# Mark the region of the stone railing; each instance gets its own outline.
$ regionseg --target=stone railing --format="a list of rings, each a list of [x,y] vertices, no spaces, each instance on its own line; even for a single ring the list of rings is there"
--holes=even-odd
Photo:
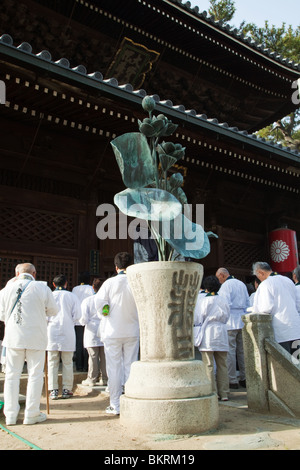
[[[244,325],[243,332],[243,338],[246,374],[248,407],[252,410],[258,412],[278,414],[293,417],[300,417],[300,357],[295,358],[285,351],[274,339],[274,334],[272,326],[272,316],[268,314],[257,314],[254,313],[243,316]]]

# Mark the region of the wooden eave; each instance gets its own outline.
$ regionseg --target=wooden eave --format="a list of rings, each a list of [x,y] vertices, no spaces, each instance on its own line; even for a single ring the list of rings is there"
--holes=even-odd
[[[53,62],[49,55],[37,56],[7,43],[9,38],[0,38],[0,61],[2,70],[6,69],[6,73],[1,75],[7,86],[7,103],[0,106],[0,114],[11,121],[37,125],[42,116],[44,126],[54,132],[68,134],[81,138],[90,143],[93,153],[92,170],[88,170],[83,162],[77,164],[69,161],[65,163],[65,167],[69,172],[71,181],[86,188],[101,181],[102,187],[111,189],[120,185],[120,178],[109,143],[117,135],[138,130],[138,120],[145,117],[140,105],[146,92],[142,90],[136,91],[129,86],[120,86],[116,80],[105,80],[97,73],[89,74],[80,67],[71,68]],[[180,164],[195,171],[212,171],[221,177],[237,180],[244,184],[258,185],[299,195],[300,153],[267,142],[229,125],[185,109],[184,106],[175,106],[167,100],[163,101],[156,95],[156,112],[165,114],[174,122],[179,124],[178,130],[172,138],[186,147],[186,156]],[[48,169],[55,172],[55,164],[45,160]],[[30,157],[36,162],[34,154]],[[59,164],[64,168],[64,161]]]
[[[177,92],[166,86],[156,66],[156,72],[159,83],[159,90],[151,75],[145,81],[145,87],[150,94],[157,93],[168,98],[176,105],[183,104],[188,108],[226,122],[248,132],[254,132],[293,112],[297,107],[292,101],[292,84],[300,76],[300,66],[257,44],[253,41],[239,35],[235,29],[215,21],[204,12],[189,7],[189,2],[183,3],[179,0],[129,0],[125,2],[118,0],[94,0],[80,1],[52,2],[48,0],[38,0],[34,2],[26,0],[30,3],[43,5],[92,30],[99,30],[112,37],[117,47],[123,37],[127,36],[134,40],[158,51],[161,55],[160,61],[172,65],[173,74],[180,76],[179,63],[186,75],[187,88]],[[192,85],[194,79],[199,86],[196,94]]]

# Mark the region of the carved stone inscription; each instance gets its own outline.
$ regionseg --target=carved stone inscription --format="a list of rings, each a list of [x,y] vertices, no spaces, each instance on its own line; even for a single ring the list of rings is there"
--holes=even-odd
[[[203,266],[190,262],[153,262],[137,264],[129,267],[127,271],[128,281],[135,299],[139,315],[140,331],[140,361],[186,361],[194,359],[193,333],[193,321],[194,309],[203,273]]]
[[[194,274],[185,274],[183,270],[173,272],[172,290],[171,288],[170,294],[171,302],[167,305],[171,312],[171,313],[168,319],[168,325],[171,325],[172,329],[173,349],[174,358],[179,359],[190,359],[194,358],[194,347],[192,339],[193,318],[196,299],[199,288],[200,276],[198,272],[194,272]]]

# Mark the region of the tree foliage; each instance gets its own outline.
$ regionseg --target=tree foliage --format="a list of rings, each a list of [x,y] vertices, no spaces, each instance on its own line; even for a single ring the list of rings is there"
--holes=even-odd
[[[264,27],[259,27],[252,23],[242,22],[238,28],[244,35],[252,37],[256,42],[286,58],[295,61],[297,64],[300,60],[300,24],[295,30],[291,25],[287,25],[283,22],[281,26],[270,25],[266,19]],[[286,117],[257,132],[258,135],[267,139],[295,149],[300,150],[300,107],[297,111]],[[217,20],[222,20],[227,23],[232,20],[236,11],[235,1],[231,0],[210,0],[210,6],[209,13],[214,15]],[[291,96],[293,91],[291,88]]]
[[[245,34],[252,37],[254,40],[282,56],[298,62],[300,55],[300,25],[295,30],[290,26],[286,26],[285,22],[279,28],[269,24],[267,20],[264,27],[257,27],[254,23],[246,24],[244,21],[240,26],[240,30]],[[265,138],[300,151],[300,111],[299,109],[293,113],[259,131],[258,135]]]
[[[233,17],[236,11],[235,2],[232,0],[219,0],[221,1],[214,0],[210,0],[210,7],[208,11],[210,15],[213,15],[217,21],[219,20],[225,22],[230,22]]]
[[[285,57],[298,62],[300,55],[300,25],[294,30],[291,25],[287,26],[284,22],[280,28],[270,24],[267,20],[264,27],[258,27],[253,23],[248,24],[244,21],[240,26],[240,31],[249,36],[259,43]]]

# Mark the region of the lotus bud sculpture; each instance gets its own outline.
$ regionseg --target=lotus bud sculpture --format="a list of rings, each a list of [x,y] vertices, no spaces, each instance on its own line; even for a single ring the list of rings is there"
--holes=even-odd
[[[150,115],[141,122],[139,119],[139,132],[127,133],[115,138],[111,143],[124,183],[127,189],[115,195],[114,202],[123,214],[147,221],[150,232],[157,245],[159,260],[164,261],[172,260],[179,254],[185,257],[201,259],[207,256],[210,250],[209,236],[216,236],[211,232],[205,233],[201,225],[193,223],[184,213],[184,209],[187,204],[187,198],[182,188],[183,180],[181,173],[170,173],[170,169],[185,155],[185,148],[178,143],[166,142],[162,139],[170,136],[174,133],[178,126],[162,114],[152,116],[157,102],[151,97],[147,95],[142,102],[143,109]]]

